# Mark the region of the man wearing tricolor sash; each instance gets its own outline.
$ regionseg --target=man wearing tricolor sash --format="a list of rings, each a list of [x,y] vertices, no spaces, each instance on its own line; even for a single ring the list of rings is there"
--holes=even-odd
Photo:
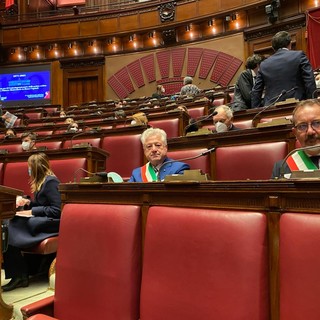
[[[167,157],[167,135],[165,131],[161,129],[157,128],[149,128],[142,133],[141,137],[141,141],[143,148],[145,157],[148,161],[145,165],[139,168],[134,169],[131,177],[128,182],[146,182],[159,181],[163,180],[166,175],[178,174],[182,174],[184,170],[189,170],[190,168],[188,164],[181,162],[177,161],[173,161]]]
[[[306,150],[298,150],[288,157],[285,163],[282,161],[278,161],[273,168],[272,178],[281,177],[283,173],[285,177],[289,178],[292,171],[316,170],[319,169],[320,149],[320,101],[316,99],[311,99],[300,102],[293,111],[293,122],[294,126],[292,130],[302,148]]]

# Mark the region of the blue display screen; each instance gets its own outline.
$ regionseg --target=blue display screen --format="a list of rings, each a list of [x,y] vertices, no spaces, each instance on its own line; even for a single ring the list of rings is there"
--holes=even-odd
[[[49,64],[44,66],[34,66],[34,71],[30,65],[30,67],[5,69],[1,70],[0,77],[0,99],[4,105],[23,104],[21,105],[32,104],[50,104],[51,102],[50,92],[51,88],[51,74]],[[40,70],[45,69],[47,70]]]

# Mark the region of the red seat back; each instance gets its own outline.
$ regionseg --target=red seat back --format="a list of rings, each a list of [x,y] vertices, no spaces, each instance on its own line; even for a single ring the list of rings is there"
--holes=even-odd
[[[315,214],[286,213],[281,216],[280,223],[280,320],[287,320],[310,319],[320,319],[319,297],[320,293],[320,283],[319,279],[320,259],[319,253],[320,239],[320,235],[319,231],[320,225],[320,214]]]
[[[63,209],[59,237],[59,246],[56,263],[56,277],[54,307],[54,317],[60,319],[69,319],[86,320],[93,317],[97,319],[120,319],[137,320],[139,316],[139,297],[141,274],[141,232],[140,207],[129,205],[90,204],[66,204]]]
[[[216,149],[215,180],[245,180],[249,179],[256,180],[270,179],[274,163],[284,158],[287,153],[287,143],[283,141],[278,142],[274,142],[257,144],[220,147]]]
[[[129,179],[134,168],[142,166],[144,161],[143,150],[142,145],[140,139],[141,134],[135,134],[133,135],[105,136],[102,142],[102,149],[107,151],[110,155],[106,161],[106,169],[108,172],[112,171],[116,172],[121,175],[125,179]]]
[[[62,146],[62,141],[40,141],[36,143],[37,148],[44,147],[46,147],[48,149],[60,149]]]
[[[171,119],[153,120],[152,120],[147,123],[151,126],[155,128],[159,128],[164,130],[167,134],[167,138],[169,139],[171,138],[180,136],[179,127],[179,118],[175,118]]]
[[[75,182],[79,182],[80,178],[88,175],[87,174],[84,170],[88,169],[87,168],[87,162],[86,158],[71,158],[73,159],[68,159],[50,160],[51,167],[53,171],[61,183]]]
[[[100,138],[81,138],[79,139],[73,139],[72,141],[70,140],[66,140],[63,145],[63,148],[70,148],[75,145],[83,143],[88,143],[92,146],[94,147],[98,147],[99,149],[101,140]]]
[[[188,109],[188,112],[191,118],[199,118],[205,115],[205,107],[199,107],[195,108],[192,108]]]
[[[11,144],[1,144],[0,146],[0,150],[6,150],[11,153],[22,152],[22,150],[21,143],[13,143]]]
[[[267,226],[265,214],[252,212],[165,207],[152,207],[149,211],[147,222],[145,244],[140,307],[140,320],[161,320],[225,319],[232,320],[245,319],[268,320],[268,263],[266,230]]]
[[[29,182],[28,184],[29,179],[28,172],[28,166],[27,161],[23,162],[16,162],[6,163],[4,167],[3,185],[5,186],[23,190],[24,194],[29,195],[31,194],[30,187]]]
[[[192,160],[183,160],[181,161],[187,163],[190,165],[190,169],[200,169],[204,173],[211,174],[210,167],[210,154],[206,154],[205,156],[202,156]],[[202,148],[200,149],[179,150],[175,151],[168,151],[168,157],[177,160],[196,156],[207,150],[208,149]]]

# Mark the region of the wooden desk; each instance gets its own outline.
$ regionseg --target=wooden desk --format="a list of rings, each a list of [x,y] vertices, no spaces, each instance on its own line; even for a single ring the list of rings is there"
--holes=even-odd
[[[195,182],[147,183],[128,183],[116,184],[112,183],[98,184],[62,184],[59,188],[61,192],[63,203],[94,203],[131,204],[141,206],[143,238],[149,207],[153,205],[183,207],[228,209],[260,212],[265,213],[267,219],[270,280],[270,319],[279,320],[279,225],[281,213],[288,212],[315,213],[320,214],[320,180],[305,180],[271,180],[269,181],[246,181],[216,182],[210,181],[199,183]]]
[[[3,219],[9,219],[13,217],[16,211],[16,196],[21,195],[22,197],[23,192],[19,190],[6,187],[0,185],[0,233],[2,236],[1,223]],[[8,320],[12,318],[13,310],[13,306],[6,304],[2,299],[2,293],[1,295],[2,289],[0,292],[0,320]],[[0,265],[2,262],[2,243],[0,240]],[[1,285],[1,278],[0,280],[0,287]]]

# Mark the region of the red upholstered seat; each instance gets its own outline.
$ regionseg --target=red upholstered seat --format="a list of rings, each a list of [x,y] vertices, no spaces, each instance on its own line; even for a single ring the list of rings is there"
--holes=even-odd
[[[28,166],[26,161],[24,162],[15,162],[6,163],[4,166],[3,185],[5,186],[23,190],[24,194],[29,195],[30,195],[30,186],[28,182],[29,181],[28,170]]]
[[[196,159],[190,160],[183,160],[183,162],[187,163],[190,165],[190,169],[201,169],[202,173],[206,173],[210,175],[211,174],[210,167],[210,154],[206,154],[205,156],[202,156]],[[199,149],[190,149],[186,150],[168,151],[168,157],[177,160],[192,157],[199,155],[203,152],[207,150],[206,148],[203,148]]]
[[[63,148],[70,148],[78,144],[85,143],[89,143],[91,146],[96,147],[100,147],[101,138],[80,138],[78,139],[76,138],[72,140],[66,140],[63,145]]]
[[[22,152],[22,150],[21,143],[14,143],[12,144],[1,144],[0,146],[0,150],[6,150],[10,153]]]
[[[252,120],[243,120],[241,121],[235,121],[233,122],[234,126],[238,127],[236,128],[244,129],[248,129],[253,127],[252,122]]]
[[[48,254],[55,253],[57,252],[58,244],[58,236],[54,237],[51,237],[44,240],[37,245],[30,248],[24,249],[23,251],[28,253],[37,254],[47,255]]]
[[[135,134],[133,135],[104,136],[101,148],[107,151],[110,155],[106,162],[106,169],[108,172],[112,171],[116,172],[121,175],[125,179],[129,179],[134,168],[142,166],[144,161],[143,151],[140,139],[141,134]]]
[[[51,167],[53,171],[60,181],[62,183],[74,182],[78,182],[81,177],[87,176],[86,172],[84,170],[88,169],[87,168],[87,162],[86,158],[74,158],[70,159],[66,159],[52,160],[50,161]]]
[[[320,293],[320,280],[319,276],[320,264],[319,248],[320,244],[320,235],[319,231],[320,225],[320,214],[315,214],[286,213],[281,216],[280,223],[280,320],[320,319],[319,297]]]
[[[167,138],[169,139],[175,137],[177,137],[181,135],[179,131],[179,118],[174,118],[172,119],[166,119],[149,121],[149,125],[155,128],[159,128],[164,130],[167,134]]]
[[[51,149],[60,149],[62,146],[62,141],[40,141],[36,143],[37,148],[46,147],[44,148]]]
[[[269,306],[267,241],[266,236],[266,218],[264,214],[253,212],[197,209],[193,208],[153,207],[149,210],[147,222],[140,304],[140,320],[165,320],[226,319],[231,320],[246,319],[265,320],[269,319],[268,310]]]
[[[63,210],[59,238],[59,247],[56,260],[56,277],[54,298],[48,298],[22,308],[22,313],[26,317],[36,313],[43,313],[51,315],[55,319],[75,319],[79,320],[98,319],[118,319],[135,320],[139,319],[139,298],[141,274],[141,232],[140,207],[131,205],[87,204],[66,204]],[[29,319],[53,319],[39,314]]]
[[[195,108],[188,108],[188,112],[191,118],[199,118],[205,115],[205,107],[197,107]]]
[[[223,147],[216,148],[215,180],[243,180],[252,179],[250,180],[270,179],[274,163],[284,158],[287,153],[287,143],[283,141],[278,142],[272,142],[257,144],[243,145]]]

